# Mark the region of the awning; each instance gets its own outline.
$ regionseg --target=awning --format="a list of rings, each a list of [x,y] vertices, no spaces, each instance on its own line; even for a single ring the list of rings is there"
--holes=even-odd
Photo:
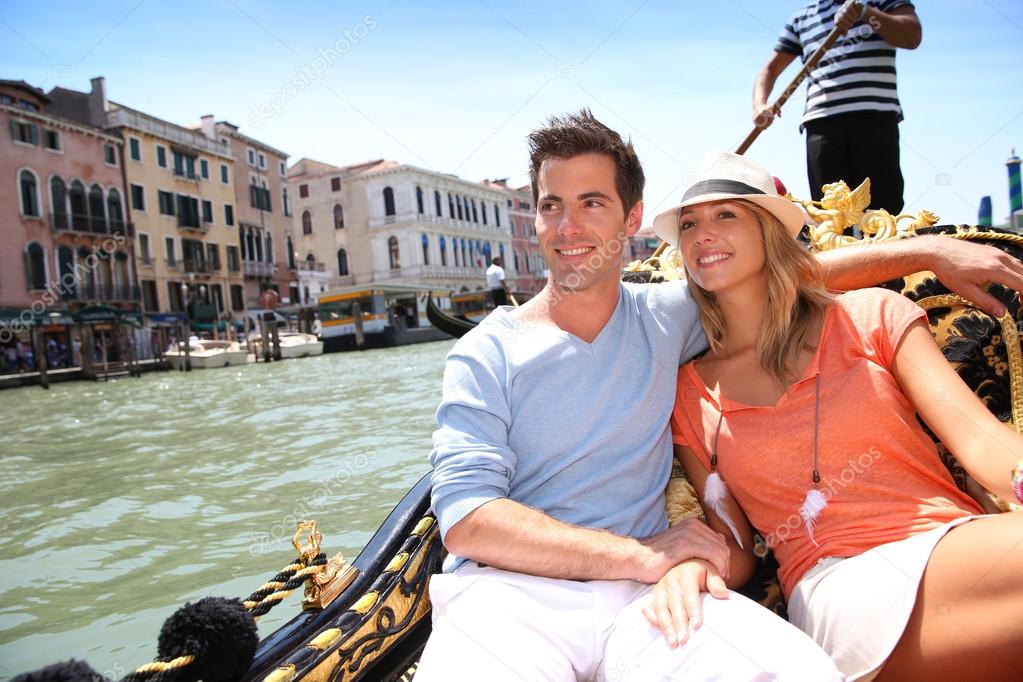
[[[86,323],[115,322],[121,319],[121,311],[107,306],[97,305],[84,308],[75,313],[75,317],[79,322]]]
[[[38,314],[34,313],[29,309],[0,309],[0,325],[7,327],[17,327],[22,326],[26,327],[38,325],[74,325],[74,319],[71,314],[63,311],[51,311]]]

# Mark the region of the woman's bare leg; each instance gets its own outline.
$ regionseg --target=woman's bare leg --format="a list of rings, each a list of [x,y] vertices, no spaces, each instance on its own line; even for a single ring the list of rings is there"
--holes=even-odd
[[[971,679],[991,681],[1023,679],[1023,513],[1005,513],[982,518],[953,529],[937,544],[922,578],[914,611],[903,635],[877,680],[964,680]]]

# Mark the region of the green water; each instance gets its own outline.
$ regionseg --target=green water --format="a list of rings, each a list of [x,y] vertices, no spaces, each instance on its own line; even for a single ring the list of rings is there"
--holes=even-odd
[[[0,487],[0,679],[69,657],[85,658],[96,670],[116,679],[153,658],[160,624],[179,604],[207,595],[245,597],[294,557],[290,544],[295,518],[316,518],[327,554],[339,551],[353,558],[397,501],[428,470],[427,457],[445,355],[453,342],[438,343],[202,371],[153,373],[104,383],[78,382],[0,391],[0,417],[4,422]],[[299,595],[293,595],[260,621],[263,636],[298,612]]]

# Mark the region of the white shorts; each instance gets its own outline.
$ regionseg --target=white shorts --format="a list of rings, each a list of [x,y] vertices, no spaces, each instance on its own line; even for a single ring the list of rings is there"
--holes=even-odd
[[[640,610],[652,587],[633,581],[571,581],[523,575],[469,563],[450,574],[434,575],[429,590],[433,607],[433,631],[415,676],[416,682],[439,680],[535,681],[540,680],[630,682],[654,680],[803,680],[819,682],[842,679],[828,656],[803,633],[768,610],[735,592],[726,601],[703,595],[704,624],[676,649],[669,647],[661,631],[649,624]]]
[[[808,634],[828,652],[848,680],[871,680],[876,676],[900,640],[915,606],[920,582],[934,547],[952,528],[979,517],[969,515],[908,539],[881,545],[852,558],[829,557],[821,559],[797,583],[788,600],[789,621]]]

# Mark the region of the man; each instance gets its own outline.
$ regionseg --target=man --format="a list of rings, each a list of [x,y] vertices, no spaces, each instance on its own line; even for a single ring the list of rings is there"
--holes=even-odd
[[[505,273],[501,256],[493,257],[492,263],[486,271],[486,283],[489,290],[495,307],[503,306],[508,304],[507,291],[508,289],[505,277]]]
[[[807,99],[799,130],[805,129],[808,176],[812,199],[821,200],[822,185],[844,179],[853,189],[869,176],[871,183],[871,208],[884,208],[894,215],[902,211],[904,183],[900,168],[898,123],[904,118],[896,89],[895,48],[915,49],[921,43],[921,25],[910,0],[867,0],[842,4],[836,0],[812,0],[792,16],[782,32],[774,52],[757,76],[753,97],[754,120],[757,126],[768,127],[778,113],[770,109],[767,101],[778,77],[798,55],[804,63],[818,48],[834,26],[843,34],[808,76]]]
[[[619,282],[623,244],[641,227],[643,172],[632,146],[585,112],[552,121],[530,136],[532,184],[537,211],[537,235],[550,273],[546,287],[528,303],[510,311],[499,308],[455,345],[448,357],[433,452],[433,506],[449,556],[431,583],[434,629],[416,676],[417,681],[479,679],[497,680],[672,679],[684,672],[687,679],[840,679],[830,661],[805,636],[761,607],[722,587],[728,559],[722,538],[696,519],[667,528],[663,495],[672,465],[668,426],[679,364],[706,346],[695,306],[680,281],[643,287]],[[951,239],[938,256],[926,257],[940,238],[921,238],[867,249],[847,248],[823,261],[835,287],[864,286],[929,266],[962,294],[980,301],[979,284],[990,280],[1023,287],[1023,269],[1007,272],[1002,264],[1016,261],[996,250]],[[691,626],[658,616],[658,630],[642,616],[649,585],[684,561],[690,584],[679,599],[687,606]],[[998,304],[987,297],[981,302],[996,313]]]

